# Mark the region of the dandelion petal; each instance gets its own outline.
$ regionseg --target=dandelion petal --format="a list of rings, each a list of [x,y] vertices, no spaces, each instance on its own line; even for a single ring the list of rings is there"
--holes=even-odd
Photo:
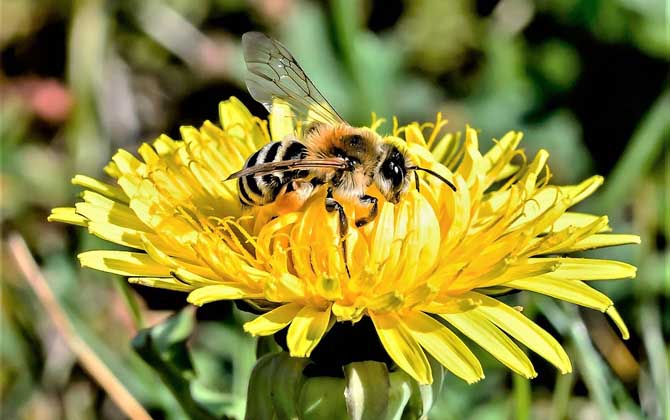
[[[299,311],[291,322],[287,336],[287,343],[292,357],[308,357],[319,342],[326,331],[329,324],[331,311],[330,304],[324,311],[311,306],[305,306]]]
[[[429,384],[433,382],[431,369],[428,361],[426,355],[410,332],[395,314],[379,314],[369,313],[381,342],[391,358],[405,371],[409,374],[421,384]]]
[[[453,373],[470,383],[478,382],[484,376],[481,365],[476,357],[464,343],[452,332],[445,326],[428,315],[418,311],[412,311],[402,316],[402,320],[413,337],[438,361]]]
[[[259,316],[255,319],[244,324],[243,326],[244,330],[253,335],[258,336],[264,336],[271,335],[280,330],[290,323],[296,315],[302,308],[302,305],[295,303],[291,303],[279,307],[271,311]]]

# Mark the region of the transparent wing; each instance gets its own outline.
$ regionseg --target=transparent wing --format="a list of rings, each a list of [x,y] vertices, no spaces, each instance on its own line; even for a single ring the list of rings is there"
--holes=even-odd
[[[316,121],[332,125],[344,123],[344,121],[317,89],[291,54],[282,44],[258,32],[246,32],[242,38],[242,44],[244,56],[248,71],[246,82],[247,87],[252,97],[265,106],[272,113],[273,101],[279,100],[288,104],[295,115],[296,120],[306,123]]]
[[[337,169],[345,169],[349,166],[344,159],[336,158],[329,158],[327,159],[297,159],[257,164],[253,166],[245,168],[230,175],[225,181],[233,179],[244,177],[252,175],[257,176],[269,174],[276,172],[284,172],[293,170],[326,168]]]

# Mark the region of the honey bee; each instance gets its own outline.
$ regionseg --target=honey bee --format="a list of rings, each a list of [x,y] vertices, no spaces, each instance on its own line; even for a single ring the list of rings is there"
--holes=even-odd
[[[378,210],[378,199],[365,192],[373,183],[385,199],[393,204],[398,203],[402,194],[408,190],[412,174],[419,189],[419,180],[416,171],[424,171],[436,177],[456,191],[455,186],[442,176],[432,170],[415,165],[407,154],[372,130],[353,127],[343,120],[318,90],[288,50],[280,43],[259,32],[247,32],[242,37],[243,52],[248,72],[246,82],[249,93],[271,113],[277,101],[290,107],[293,117],[305,127],[301,140],[293,136],[267,144],[250,156],[241,170],[230,175],[228,180],[237,178],[240,202],[245,206],[261,206],[281,201],[282,206],[298,209],[318,188],[327,188],[325,207],[328,212],[339,212],[340,235],[344,237],[348,226],[346,215],[340,201],[347,200],[368,208],[367,215],[354,221],[357,227],[365,225],[376,217]]]

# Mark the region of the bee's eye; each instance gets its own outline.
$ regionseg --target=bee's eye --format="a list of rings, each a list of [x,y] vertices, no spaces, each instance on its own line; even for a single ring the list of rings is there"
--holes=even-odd
[[[390,180],[394,188],[396,188],[402,184],[404,177],[403,171],[401,167],[391,160],[387,160],[382,166],[381,170],[382,174],[385,178]]]

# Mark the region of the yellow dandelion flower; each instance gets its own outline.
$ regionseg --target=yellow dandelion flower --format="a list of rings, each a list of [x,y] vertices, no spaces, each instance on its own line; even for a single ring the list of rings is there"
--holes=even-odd
[[[378,216],[360,229],[351,222],[346,235],[346,257],[342,251],[336,214],[324,210],[325,191],[317,191],[300,210],[282,215],[271,205],[255,208],[243,215],[235,182],[221,182],[230,174],[242,168],[248,156],[271,140],[279,140],[295,129],[286,119],[266,121],[254,117],[233,97],[219,106],[222,129],[207,121],[201,128],[183,127],[180,141],[161,136],[152,145],[144,144],[138,150],[141,160],[121,149],[104,170],[115,180],[114,186],[79,174],[72,181],[86,190],[74,208],[54,208],[49,219],[87,227],[92,234],[135,251],[89,251],[78,255],[83,266],[121,275],[138,284],[188,292],[188,301],[197,305],[219,300],[245,300],[266,311],[243,326],[251,335],[272,335],[288,326],[286,342],[291,356],[308,357],[335,322],[355,322],[369,316],[387,353],[397,365],[423,385],[433,382],[427,352],[454,374],[472,384],[484,377],[479,361],[455,330],[478,344],[515,372],[529,378],[537,375],[529,359],[513,339],[546,359],[564,373],[572,369],[567,354],[555,339],[519,311],[490,296],[497,290],[528,290],[605,312],[613,319],[625,339],[629,333],[609,298],[588,285],[586,281],[635,277],[636,267],[616,261],[558,256],[576,251],[639,242],[638,236],[610,234],[607,217],[568,211],[571,207],[593,193],[604,181],[597,175],[576,185],[558,186],[549,184],[548,153],[542,150],[530,161],[518,147],[522,133],[508,132],[485,155],[480,154],[476,130],[467,127],[463,141],[458,134],[442,134],[445,121],[395,127],[386,140],[401,144],[420,165],[449,176],[457,188],[456,192],[432,176],[421,177],[419,190],[409,190],[396,205],[380,199]],[[348,216],[356,213],[354,204],[343,203]],[[380,119],[369,128],[379,131]]]

